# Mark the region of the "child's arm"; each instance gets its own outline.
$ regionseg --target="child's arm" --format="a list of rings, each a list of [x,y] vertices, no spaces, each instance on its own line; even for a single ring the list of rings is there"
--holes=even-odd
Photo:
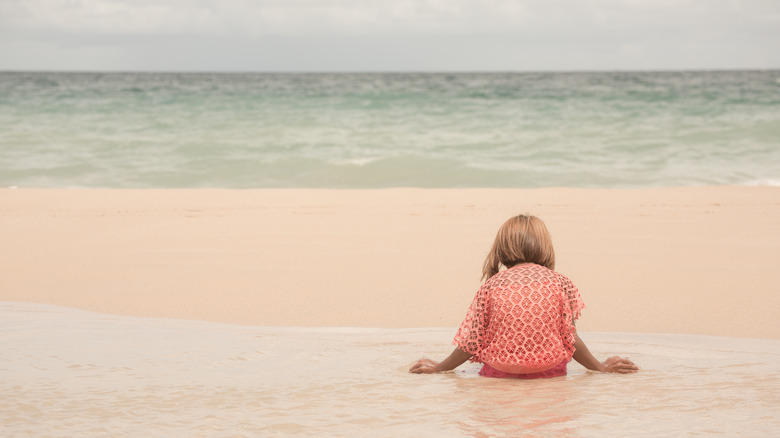
[[[591,353],[585,344],[575,332],[575,352],[572,358],[589,370],[604,372],[627,373],[633,373],[639,370],[639,367],[629,360],[618,356],[610,357],[602,363],[597,360]]]
[[[428,374],[442,372],[451,370],[462,364],[473,355],[457,348],[445,359],[439,363],[436,362],[429,359],[423,359],[419,360],[410,368],[409,372],[419,374]]]

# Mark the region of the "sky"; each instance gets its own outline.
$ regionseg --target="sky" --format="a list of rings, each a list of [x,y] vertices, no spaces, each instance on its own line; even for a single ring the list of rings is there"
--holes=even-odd
[[[399,71],[582,71],[647,70],[780,69],[780,0],[256,0],[0,0],[0,70],[91,71],[256,71],[264,72]]]

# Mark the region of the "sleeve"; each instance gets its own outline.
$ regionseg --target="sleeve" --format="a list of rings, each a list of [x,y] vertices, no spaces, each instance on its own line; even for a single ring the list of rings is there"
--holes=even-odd
[[[574,343],[575,321],[580,317],[582,309],[585,308],[585,304],[580,295],[578,289],[570,279],[562,274],[556,273],[562,289],[562,301],[561,310],[562,314],[560,332],[565,347],[571,356],[574,352]]]
[[[558,274],[559,280],[561,283],[564,303],[563,308],[563,317],[572,325],[581,315],[581,311],[585,306],[577,287],[569,278],[562,274]]]
[[[489,318],[487,304],[489,288],[486,283],[482,285],[478,291],[464,319],[453,340],[453,345],[464,351],[473,355],[471,361],[479,361],[479,355],[483,347]]]

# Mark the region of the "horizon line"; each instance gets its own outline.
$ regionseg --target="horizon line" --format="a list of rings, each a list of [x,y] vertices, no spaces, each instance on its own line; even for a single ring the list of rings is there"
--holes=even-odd
[[[64,69],[60,70],[54,69],[0,69],[0,73],[62,73],[125,74],[131,73],[140,74],[543,74],[556,73],[560,74],[571,73],[694,73],[717,72],[763,72],[780,71],[780,66],[770,68],[724,68],[658,69],[598,69],[546,70],[542,69],[536,70],[404,70],[164,70],[96,69]]]

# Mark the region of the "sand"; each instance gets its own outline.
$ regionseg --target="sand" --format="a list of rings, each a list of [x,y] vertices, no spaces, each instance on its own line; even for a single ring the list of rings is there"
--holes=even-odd
[[[780,324],[774,312],[780,307],[780,187],[689,187],[630,190],[551,189],[421,189],[343,190],[291,189],[228,190],[0,189],[0,300],[53,304],[113,314],[193,319],[267,326],[452,327],[458,326],[480,282],[481,264],[501,222],[520,211],[539,215],[548,225],[556,247],[557,269],[570,277],[579,288],[587,305],[578,329],[593,332],[678,333],[780,339]]]

